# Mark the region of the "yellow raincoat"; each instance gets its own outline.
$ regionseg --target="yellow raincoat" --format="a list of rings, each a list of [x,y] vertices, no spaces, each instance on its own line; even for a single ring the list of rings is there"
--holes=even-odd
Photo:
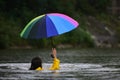
[[[52,66],[48,69],[53,70],[59,70],[60,66],[59,67],[60,61],[60,60],[56,58],[54,58]]]
[[[56,58],[54,58],[52,66],[48,69],[53,70],[59,70],[60,66],[59,67],[60,61],[60,60]],[[43,70],[43,68],[39,67],[35,70]]]
[[[36,68],[38,69],[34,69],[37,70],[44,70],[40,67]]]

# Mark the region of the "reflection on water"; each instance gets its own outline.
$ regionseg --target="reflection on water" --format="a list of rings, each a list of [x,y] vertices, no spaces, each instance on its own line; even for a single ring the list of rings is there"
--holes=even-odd
[[[52,71],[48,70],[48,69],[51,65],[52,60],[50,58],[48,54],[50,54],[50,50],[46,51],[47,50],[16,50],[0,51],[0,80],[39,80],[120,80],[120,50],[118,49],[116,50],[112,49],[95,49],[97,50],[91,49],[84,49],[80,50],[58,50],[58,55],[61,61],[60,68],[61,66],[60,70]],[[42,57],[44,70],[40,71],[28,70],[30,66],[30,61],[34,56],[38,56],[38,55]]]

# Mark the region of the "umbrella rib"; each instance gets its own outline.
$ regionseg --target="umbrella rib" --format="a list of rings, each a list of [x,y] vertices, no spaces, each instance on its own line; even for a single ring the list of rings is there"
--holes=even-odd
[[[56,36],[58,35],[58,32],[55,26],[55,25],[49,16],[46,15],[46,23],[47,33],[47,37]],[[50,31],[51,34],[49,34]],[[49,23],[49,24],[48,25],[48,23]]]

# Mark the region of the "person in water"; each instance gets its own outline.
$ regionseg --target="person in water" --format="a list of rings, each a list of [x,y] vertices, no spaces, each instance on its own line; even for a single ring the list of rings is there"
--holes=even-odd
[[[29,70],[42,70],[42,61],[40,57],[34,57],[31,62],[31,66]]]
[[[53,59],[53,63],[51,67],[48,69],[53,70],[59,70],[60,66],[59,67],[60,61],[57,57],[56,55],[57,53],[56,48],[52,48],[52,52],[51,56]],[[40,57],[36,57],[34,58],[33,58],[31,62],[31,66],[29,70],[43,70],[42,63],[42,61]]]

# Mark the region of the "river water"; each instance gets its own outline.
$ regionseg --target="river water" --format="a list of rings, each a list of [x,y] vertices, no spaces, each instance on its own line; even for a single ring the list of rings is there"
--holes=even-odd
[[[24,50],[17,49],[19,50],[0,50],[0,80],[120,80],[120,49],[59,49],[57,50],[58,54],[57,55],[59,58],[61,62],[60,66],[60,70],[52,71],[48,70],[52,63],[52,60],[49,55],[51,52],[51,50],[35,50],[27,49],[29,50],[22,49]],[[44,70],[40,71],[30,70],[28,70],[30,66],[31,59],[36,56],[38,56],[42,57]]]

